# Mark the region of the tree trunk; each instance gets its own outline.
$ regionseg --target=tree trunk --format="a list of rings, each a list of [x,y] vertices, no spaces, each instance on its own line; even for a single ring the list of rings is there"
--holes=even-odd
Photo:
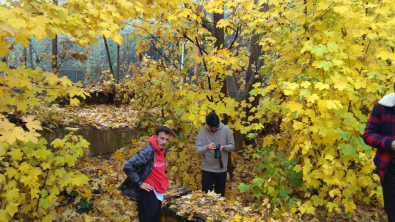
[[[56,34],[56,36],[52,41],[52,57],[53,55],[52,62],[52,68],[53,72],[58,73],[57,66],[58,65],[57,62],[57,44],[58,46],[57,41],[58,37]]]
[[[113,76],[114,76],[114,74],[111,61],[110,54],[106,38],[103,36],[103,37],[105,44],[107,55],[110,68],[110,71]]]
[[[223,12],[222,14],[216,13],[214,15],[214,30],[213,34],[216,39],[215,46],[215,47],[217,50],[221,49],[224,45],[224,29],[222,28],[217,28],[217,24],[220,20],[224,18]]]
[[[240,91],[235,75],[229,76],[226,77],[226,83],[228,91],[230,97],[235,99],[237,102],[241,102],[247,99],[255,81],[255,75],[260,68],[260,64],[259,57],[261,54],[261,48],[258,44],[261,34],[257,35],[254,32],[252,37],[250,45],[251,51],[251,56],[250,54],[249,64],[246,75],[246,85],[244,91]],[[241,151],[243,144],[245,141],[245,136],[239,131],[234,132],[235,144],[235,152]],[[246,114],[245,120],[250,116],[248,116],[250,108],[245,108]],[[265,3],[265,6],[261,8],[261,11],[268,11],[268,7]],[[259,104],[259,98],[252,104],[256,106]]]
[[[24,48],[23,50],[24,62],[25,64],[24,63],[26,69],[27,67],[27,48]]]
[[[29,40],[29,50],[30,64],[30,68],[33,69],[34,69],[33,53],[33,46],[30,38]]]
[[[116,83],[119,84],[120,72],[119,74],[120,66],[120,46],[121,45],[117,44],[117,76]]]
[[[57,50],[58,52],[58,36],[56,35],[54,39],[52,41],[52,57],[53,55],[52,62],[52,70],[56,75],[58,72],[58,60],[57,62],[58,55]],[[58,0],[53,0],[54,4],[58,5]]]

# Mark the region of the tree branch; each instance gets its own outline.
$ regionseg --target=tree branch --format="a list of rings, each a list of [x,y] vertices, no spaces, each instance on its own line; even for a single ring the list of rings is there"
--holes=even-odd
[[[177,69],[179,69],[179,67],[178,67],[174,64],[172,64],[170,60],[160,52],[160,50],[156,48],[158,47],[154,46],[156,45],[152,43],[152,47],[161,55],[161,59],[162,57],[171,64]],[[178,60],[177,57],[176,59]]]
[[[199,42],[197,38],[197,36],[195,36],[196,42],[198,47],[200,51],[201,56],[202,54],[202,49],[199,44]],[[207,73],[208,69],[204,58],[201,59],[203,59],[203,63],[206,71]]]
[[[230,45],[227,49],[228,50],[230,50],[233,45],[237,39],[239,32],[239,27],[237,27],[236,33],[234,39]]]
[[[196,36],[195,35],[196,42],[194,41],[190,38],[184,33],[183,32],[183,37],[195,44],[197,46],[198,46],[199,49],[202,55],[202,52],[204,52],[207,56],[208,54],[204,49],[200,47],[200,45]]]

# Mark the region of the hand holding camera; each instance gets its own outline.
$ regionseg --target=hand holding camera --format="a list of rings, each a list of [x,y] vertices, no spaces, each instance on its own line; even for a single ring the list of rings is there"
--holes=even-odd
[[[220,159],[219,160],[221,169],[222,167],[223,169],[222,157],[221,152],[224,147],[219,144],[216,144],[212,143],[208,145],[208,147],[210,150],[214,150],[214,158]]]

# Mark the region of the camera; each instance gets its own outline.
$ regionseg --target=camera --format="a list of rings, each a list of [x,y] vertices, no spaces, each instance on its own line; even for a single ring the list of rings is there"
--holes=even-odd
[[[221,152],[220,150],[221,146],[220,144],[216,144],[215,146],[214,155],[215,158],[219,159],[221,169],[222,167],[223,169],[223,164],[222,159]]]
[[[216,144],[215,147],[216,147],[214,151],[214,157],[217,158],[221,158],[221,154],[220,150],[221,146],[220,144]]]

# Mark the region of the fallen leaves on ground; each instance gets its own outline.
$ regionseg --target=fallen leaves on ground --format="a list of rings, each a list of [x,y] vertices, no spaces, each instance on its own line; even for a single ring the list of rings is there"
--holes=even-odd
[[[124,164],[139,150],[147,144],[146,139],[137,141],[128,146],[115,151],[109,159],[92,157],[86,157],[79,162],[76,167],[91,178],[90,185],[79,191],[80,196],[72,203],[57,207],[58,216],[56,221],[71,221],[75,222],[90,221],[138,221],[137,207],[136,202],[131,200],[116,189],[126,177],[123,171]],[[248,176],[247,172],[252,170],[240,156],[234,155],[232,157],[236,167],[235,174],[232,180],[228,180],[226,198],[222,197],[212,192],[206,194],[201,191],[197,190],[180,198],[172,198],[165,200],[162,206],[166,205],[177,210],[179,215],[191,218],[198,216],[204,217],[209,221],[347,221],[351,220],[360,221],[383,221],[384,210],[380,208],[363,205],[357,205],[357,210],[351,214],[336,215],[333,217],[320,217],[318,211],[315,217],[306,217],[298,218],[297,214],[286,213],[280,218],[275,217],[272,209],[259,210],[254,207],[255,201],[252,194],[240,193],[236,187],[243,181],[248,180]],[[85,214],[81,213],[76,207],[81,198],[86,198],[93,204],[93,208],[89,213]],[[178,195],[181,191],[180,186],[177,182],[172,180],[169,184],[169,188],[165,194]],[[161,216],[161,221],[169,222],[174,220],[162,213]],[[172,167],[171,160],[166,167],[168,172]]]
[[[62,126],[66,127],[70,126],[75,127],[81,126],[87,128],[95,128],[99,129],[106,128],[118,128],[123,127],[134,128],[135,123],[136,121],[137,111],[133,110],[131,106],[123,105],[118,106],[112,105],[94,105],[78,107],[72,106],[59,107],[58,105],[40,107],[40,111],[35,114],[43,126],[50,129]]]

